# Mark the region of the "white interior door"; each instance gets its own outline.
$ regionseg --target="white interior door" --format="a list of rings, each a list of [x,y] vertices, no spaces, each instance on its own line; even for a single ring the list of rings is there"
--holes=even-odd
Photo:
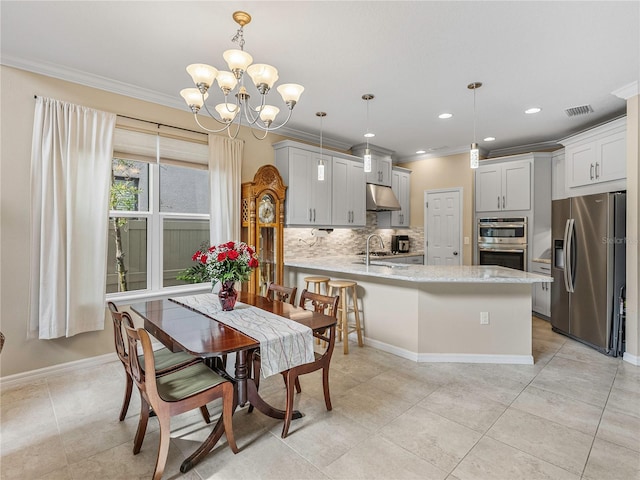
[[[452,188],[454,189],[425,191],[425,216],[424,220],[425,230],[425,265],[462,265],[461,221],[462,217],[461,206],[462,188]]]

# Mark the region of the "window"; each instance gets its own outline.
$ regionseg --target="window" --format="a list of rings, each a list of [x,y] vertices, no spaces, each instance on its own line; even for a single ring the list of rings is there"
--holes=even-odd
[[[126,296],[125,292],[152,293],[186,284],[176,278],[180,272],[192,265],[191,256],[202,243],[209,243],[209,225],[208,149],[205,136],[193,134],[193,138],[184,138],[183,132],[165,127],[163,131],[152,131],[148,125],[134,129],[118,126],[115,133],[109,223],[109,248],[107,260],[107,292],[111,296]]]

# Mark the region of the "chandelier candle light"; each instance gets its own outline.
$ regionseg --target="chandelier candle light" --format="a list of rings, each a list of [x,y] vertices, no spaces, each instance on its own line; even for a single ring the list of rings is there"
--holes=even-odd
[[[369,148],[369,138],[375,137],[375,134],[369,131],[369,101],[376,97],[372,94],[364,94],[361,98],[367,102],[367,118],[366,116],[367,123],[367,127],[366,132],[364,136],[366,139],[366,146],[363,158],[364,162],[364,172],[368,173],[372,171],[372,159],[371,152]]]
[[[303,86],[296,84],[282,84],[276,88],[289,110],[286,120],[278,126],[273,126],[273,122],[280,111],[276,106],[266,104],[266,97],[278,78],[278,72],[275,67],[265,64],[252,64],[253,60],[252,56],[244,50],[243,27],[251,22],[251,16],[244,12],[238,11],[233,13],[233,19],[240,27],[231,41],[238,43],[240,49],[225,50],[223,57],[230,71],[221,71],[209,65],[203,64],[191,64],[186,68],[197,88],[184,88],[180,93],[193,113],[196,123],[205,131],[215,133],[226,131],[230,138],[236,138],[244,119],[249,127],[256,127],[265,132],[262,137],[258,137],[251,128],[254,137],[260,140],[266,138],[268,132],[279,129],[289,121],[292,111],[304,90]],[[205,102],[209,95],[209,90],[216,79],[225,101],[214,106],[219,118],[212,114]],[[249,94],[244,84],[245,72],[249,75],[260,96],[260,104],[251,107]],[[222,125],[220,129],[208,129],[201,124],[198,118],[198,113],[203,106],[210,117]],[[235,96],[235,102],[229,102],[230,94]],[[230,126],[236,124],[235,133],[231,132]]]
[[[470,168],[474,169],[478,168],[479,164],[479,151],[478,146],[476,142],[476,90],[482,86],[482,82],[473,82],[467,86],[468,89],[472,89],[474,94],[474,113],[473,122],[474,128],[473,139],[473,143],[471,144],[470,157]]]

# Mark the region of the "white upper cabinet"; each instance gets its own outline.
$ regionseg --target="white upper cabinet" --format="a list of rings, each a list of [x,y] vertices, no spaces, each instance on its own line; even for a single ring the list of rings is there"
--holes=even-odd
[[[391,158],[379,157],[372,155],[372,171],[367,173],[366,174],[366,183],[370,183],[388,186],[391,186],[391,177],[392,163]]]
[[[483,212],[514,210],[529,210],[531,206],[531,161],[512,161],[480,166],[476,171],[476,211]]]
[[[355,227],[366,226],[366,204],[365,177],[363,163],[333,156],[332,175],[332,226]]]
[[[554,152],[552,156],[552,200],[555,200],[567,198],[565,183],[565,158],[564,149],[561,149]]]
[[[391,174],[391,186],[394,193],[400,204],[401,209],[397,211],[383,212],[378,212],[377,226],[380,228],[408,228],[410,225],[410,179],[411,171],[407,169],[399,167],[393,167]]]
[[[569,196],[605,192],[625,188],[626,170],[626,118],[621,118],[560,141],[565,147],[565,182]]]
[[[317,147],[287,140],[274,144],[276,166],[287,188],[285,208],[285,226],[342,227],[361,227],[366,225],[366,185],[362,159],[351,155],[324,150],[321,156]],[[318,165],[322,159],[324,166],[324,180],[318,180]]]
[[[332,190],[331,186],[332,170],[332,157],[327,155],[320,155],[318,151],[309,150],[293,147],[278,148],[274,145],[276,149],[276,165],[285,183],[288,187],[286,195],[286,225],[313,226],[331,226],[331,218]],[[322,158],[324,164],[325,172],[324,180],[318,180],[318,166]]]
[[[392,173],[392,151],[373,145],[369,145],[372,157],[372,171],[365,173],[366,183],[370,183],[387,186],[392,186],[391,171]],[[363,159],[366,144],[362,144],[354,145],[352,148],[352,154]]]

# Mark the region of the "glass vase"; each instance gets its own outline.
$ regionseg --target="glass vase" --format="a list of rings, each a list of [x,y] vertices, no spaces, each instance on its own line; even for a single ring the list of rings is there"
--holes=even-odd
[[[221,287],[218,293],[218,295],[221,305],[223,311],[230,311],[234,309],[235,304],[237,300],[237,292],[234,287],[236,282],[230,279],[229,281],[221,282]]]

